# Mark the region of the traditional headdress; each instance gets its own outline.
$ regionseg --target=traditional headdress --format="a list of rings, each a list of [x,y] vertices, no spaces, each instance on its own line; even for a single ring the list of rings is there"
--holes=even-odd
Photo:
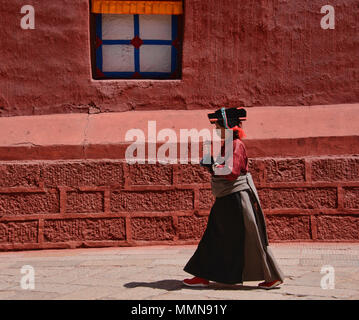
[[[220,121],[226,129],[230,129],[234,131],[238,132],[238,135],[241,139],[246,136],[243,130],[243,129],[238,126],[238,122],[245,121],[246,121],[247,111],[243,108],[223,108],[219,109],[213,113],[208,114],[208,117],[211,123],[216,123],[214,122]]]

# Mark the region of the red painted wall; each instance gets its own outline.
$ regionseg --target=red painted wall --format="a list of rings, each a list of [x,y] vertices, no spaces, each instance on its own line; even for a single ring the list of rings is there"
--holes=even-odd
[[[173,121],[163,127],[202,126],[207,111],[220,105],[265,106],[290,106],[353,103],[352,107],[338,106],[338,118],[328,105],[324,117],[315,109],[299,119],[283,108],[250,108],[246,143],[250,160],[250,167],[266,217],[270,241],[359,241],[359,169],[357,121],[354,114],[359,98],[359,25],[357,0],[313,0],[309,1],[247,0],[186,0],[182,81],[92,80],[89,7],[89,0],[62,0],[42,1],[0,0],[1,19],[0,72],[0,116],[4,117],[0,127],[0,250],[9,250],[154,244],[158,243],[177,244],[197,243],[204,230],[212,201],[208,173],[196,165],[127,165],[123,159],[123,131],[151,116],[141,110],[175,110],[170,117],[155,112],[152,119]],[[60,113],[116,112],[140,110],[138,117],[136,112],[113,114],[100,125],[90,120],[97,115],[67,115],[57,118],[12,116]],[[36,30],[21,30],[21,7],[26,4],[34,5],[36,12]],[[321,30],[321,6],[332,4],[336,11],[336,30]],[[190,123],[177,109],[203,109],[196,119],[190,111]],[[260,109],[276,111],[270,116],[260,113]]]
[[[129,246],[155,244],[196,244],[204,232],[213,198],[210,190],[209,175],[204,169],[194,165],[128,165],[118,160],[84,160],[63,162],[55,161],[0,163],[0,204],[2,217],[0,217],[0,250],[116,246]],[[259,194],[266,218],[269,240],[273,242],[284,241],[358,241],[359,207],[359,157],[333,157],[328,159],[317,157],[296,158],[250,159],[250,169]],[[350,172],[344,168],[353,168]]]
[[[89,0],[60,0],[44,1],[0,0],[1,19],[0,72],[0,116],[7,116],[76,112],[88,112],[89,106],[95,106],[103,112],[132,110],[213,108],[218,105],[239,105],[247,106],[270,105],[303,105],[353,103],[359,101],[359,25],[357,0],[325,0],[297,1],[258,0],[254,1],[240,0],[185,0],[185,18],[183,52],[183,79],[178,81],[93,81],[91,72]],[[322,5],[332,4],[336,11],[336,30],[323,30],[320,26]],[[21,7],[26,4],[32,4],[36,11],[35,30],[24,30],[20,28]]]

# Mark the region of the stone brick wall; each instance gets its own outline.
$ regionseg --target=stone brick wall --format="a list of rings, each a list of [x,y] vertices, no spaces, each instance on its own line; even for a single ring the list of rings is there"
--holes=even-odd
[[[118,160],[67,160],[63,161],[44,161],[0,162],[0,250],[110,246],[121,246],[155,244],[195,244],[204,232],[210,208],[214,200],[210,188],[210,175],[197,165],[130,165]],[[266,218],[270,241],[359,241],[359,156],[343,157],[265,158],[250,159],[250,169],[257,187]]]

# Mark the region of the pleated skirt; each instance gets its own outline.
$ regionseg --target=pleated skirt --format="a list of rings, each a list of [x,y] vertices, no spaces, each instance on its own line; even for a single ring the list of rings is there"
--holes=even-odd
[[[284,281],[284,275],[275,260],[274,256],[267,243],[266,228],[262,225],[265,223],[262,210],[259,204],[255,202],[253,195],[250,190],[242,190],[222,197],[216,198],[215,202],[210,212],[206,229],[201,239],[195,252],[185,266],[184,271],[198,277],[217,282],[229,284],[241,283],[247,281],[263,280],[268,282],[276,280]]]
[[[193,275],[213,281],[230,284],[242,283],[242,276],[244,265],[245,231],[240,192],[236,192],[220,198],[216,198],[215,202],[211,209],[208,220],[207,226],[195,252],[183,269]]]

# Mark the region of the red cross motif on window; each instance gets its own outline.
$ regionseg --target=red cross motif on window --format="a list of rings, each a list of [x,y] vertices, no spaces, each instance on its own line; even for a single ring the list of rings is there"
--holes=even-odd
[[[136,35],[131,41],[131,43],[137,50],[143,43],[143,42],[141,38],[140,37]]]

